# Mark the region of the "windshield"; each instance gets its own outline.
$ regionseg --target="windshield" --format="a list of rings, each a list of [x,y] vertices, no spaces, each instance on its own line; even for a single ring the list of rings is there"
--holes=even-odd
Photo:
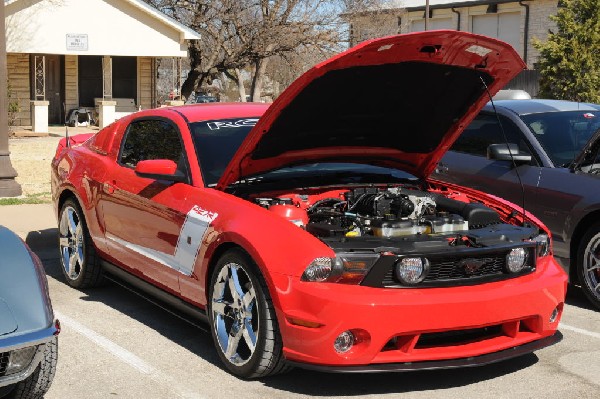
[[[554,112],[526,115],[522,115],[521,118],[526,124],[549,156],[555,166],[567,166],[574,161],[575,157],[579,154],[594,132],[600,128],[600,111],[567,111],[565,112]]]
[[[222,175],[225,169],[249,132],[259,119],[257,118],[229,119],[215,120],[191,123],[190,128],[196,152],[199,159],[204,181],[207,186],[216,184]]]

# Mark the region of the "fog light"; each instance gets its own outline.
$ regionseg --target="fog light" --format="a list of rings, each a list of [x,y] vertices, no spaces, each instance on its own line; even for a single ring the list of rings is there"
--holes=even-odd
[[[509,272],[513,273],[517,273],[523,270],[526,262],[527,256],[527,251],[523,248],[513,248],[506,257],[506,266]]]
[[[396,276],[403,284],[412,285],[419,283],[425,278],[429,269],[429,263],[427,259],[418,257],[408,257],[400,260],[396,266]]]
[[[353,346],[355,342],[355,337],[351,331],[344,331],[337,337],[334,343],[334,348],[336,352],[342,354],[348,352]]]
[[[5,375],[14,374],[19,372],[23,370],[28,367],[32,360],[37,348],[38,347],[34,346],[11,351],[10,354],[8,365],[6,369]]]
[[[555,308],[551,314],[550,318],[549,319],[549,323],[553,323],[557,320],[559,313],[559,307]]]

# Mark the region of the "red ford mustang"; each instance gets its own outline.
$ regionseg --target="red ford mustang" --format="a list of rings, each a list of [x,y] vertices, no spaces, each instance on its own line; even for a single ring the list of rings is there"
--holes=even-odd
[[[499,41],[462,32],[439,31],[384,38],[366,42],[317,66],[295,81],[270,107],[260,104],[209,104],[147,110],[125,117],[94,135],[63,140],[52,163],[52,191],[59,224],[63,271],[69,285],[80,288],[98,285],[106,275],[115,276],[185,310],[202,315],[209,323],[219,356],[230,372],[248,379],[277,373],[292,365],[331,371],[386,371],[482,365],[527,353],[559,341],[558,327],[566,291],[566,276],[552,257],[548,229],[516,206],[490,195],[426,179],[442,155],[490,97],[525,66],[512,48]]]

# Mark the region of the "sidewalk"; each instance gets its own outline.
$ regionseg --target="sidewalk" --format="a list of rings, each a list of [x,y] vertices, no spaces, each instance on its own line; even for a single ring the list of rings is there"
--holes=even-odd
[[[50,136],[55,137],[64,137],[66,129],[65,126],[48,126],[49,132],[47,133],[41,133],[33,132],[31,126],[16,126],[12,128],[15,137],[21,138],[30,137],[46,137]],[[69,135],[75,135],[85,133],[94,133],[98,131],[99,127],[94,125],[86,127],[68,127]]]
[[[41,259],[58,259],[59,254],[58,247],[58,234],[57,223],[52,204],[26,204],[22,205],[14,205],[0,206],[0,224],[8,228],[13,231],[22,238]]]

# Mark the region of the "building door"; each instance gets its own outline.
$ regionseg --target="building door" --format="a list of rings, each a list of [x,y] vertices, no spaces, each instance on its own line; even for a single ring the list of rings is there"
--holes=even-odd
[[[48,114],[48,124],[65,124],[63,105],[64,101],[64,88],[63,84],[64,76],[64,57],[59,55],[46,55],[46,80],[45,82],[46,98],[49,102]]]
[[[79,96],[79,105],[85,107],[94,107],[96,98],[103,99],[102,56],[78,56]]]

